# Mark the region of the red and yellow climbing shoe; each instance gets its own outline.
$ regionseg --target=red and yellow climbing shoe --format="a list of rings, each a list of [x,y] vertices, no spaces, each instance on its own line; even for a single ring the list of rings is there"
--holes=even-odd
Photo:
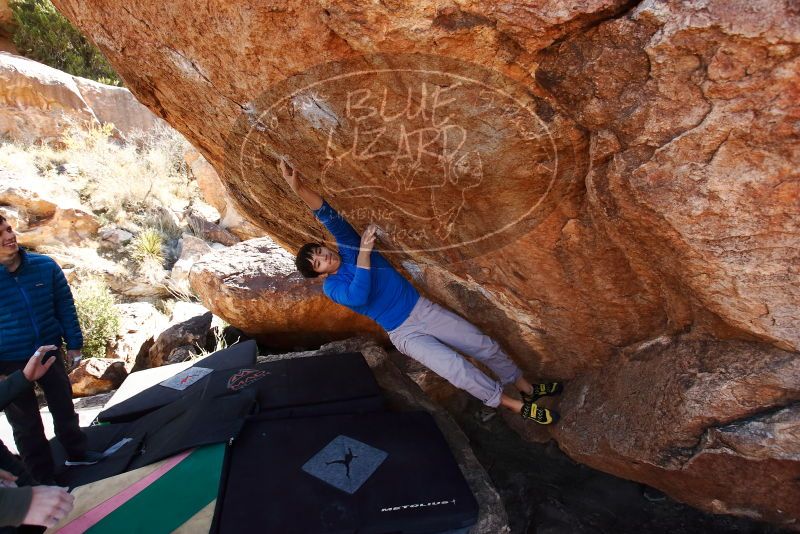
[[[547,383],[532,384],[533,389],[531,393],[520,392],[523,401],[530,402],[534,402],[540,397],[557,395],[563,391],[563,385],[559,382],[551,382]]]
[[[559,418],[557,413],[545,408],[540,408],[534,403],[526,400],[523,404],[520,414],[524,420],[532,420],[538,424],[547,425],[555,423]]]

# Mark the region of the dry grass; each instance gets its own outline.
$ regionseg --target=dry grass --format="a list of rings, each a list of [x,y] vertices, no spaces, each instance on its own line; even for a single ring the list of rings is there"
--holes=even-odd
[[[0,143],[0,167],[27,176],[46,179],[78,191],[83,202],[108,222],[119,223],[134,218],[145,218],[163,208],[181,211],[199,196],[199,190],[183,158],[183,153],[189,145],[176,131],[161,126],[150,132],[134,134],[123,140],[113,137],[113,125],[97,126],[87,128],[74,125],[66,129],[59,146]]]
[[[44,198],[53,197],[58,204],[81,204],[92,211],[103,226],[119,227],[133,234],[135,238],[122,245],[99,240],[87,246],[99,261],[84,261],[80,256],[81,247],[70,247],[60,253],[64,261],[75,265],[73,280],[80,280],[95,272],[107,277],[109,272],[123,272],[133,280],[144,281],[152,286],[165,286],[165,272],[176,262],[179,241],[184,232],[191,231],[181,219],[182,214],[201,199],[199,188],[184,159],[184,154],[190,146],[181,135],[170,128],[162,126],[145,133],[133,133],[122,140],[112,125],[88,127],[84,125],[71,125],[65,129],[60,142],[49,145],[27,144],[0,140],[0,167],[18,176],[20,186],[40,192]],[[186,300],[192,299],[193,295],[175,295]]]

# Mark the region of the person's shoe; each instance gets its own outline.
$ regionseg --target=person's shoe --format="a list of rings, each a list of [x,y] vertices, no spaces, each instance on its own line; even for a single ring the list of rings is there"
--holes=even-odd
[[[533,389],[531,393],[520,392],[523,401],[528,402],[534,402],[540,397],[557,395],[563,391],[563,385],[559,382],[551,382],[547,383],[543,383],[533,384]]]
[[[557,422],[559,417],[557,413],[545,408],[539,408],[535,403],[526,401],[523,404],[520,414],[524,420],[532,420],[538,424],[547,425]]]
[[[65,462],[65,466],[79,466],[92,465],[98,463],[106,457],[101,453],[93,451],[87,451],[82,459],[67,459]]]

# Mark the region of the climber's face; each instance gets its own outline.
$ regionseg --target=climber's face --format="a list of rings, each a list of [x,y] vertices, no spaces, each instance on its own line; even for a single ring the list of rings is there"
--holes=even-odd
[[[0,219],[0,258],[5,259],[14,257],[19,251],[16,235],[10,224],[4,219]]]
[[[319,245],[313,249],[310,260],[314,270],[322,275],[335,273],[338,269],[341,263],[341,259],[338,253],[324,246]]]

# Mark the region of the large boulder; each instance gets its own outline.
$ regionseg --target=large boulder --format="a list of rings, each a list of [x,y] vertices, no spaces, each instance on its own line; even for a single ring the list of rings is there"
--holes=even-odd
[[[715,341],[665,336],[630,351],[614,370],[600,369],[570,382],[558,405],[563,421],[552,431],[562,449],[573,458],[596,468],[642,482],[716,513],[734,513],[791,525],[800,514],[800,409],[800,359],[796,354],[756,343],[740,341]],[[748,483],[731,484],[740,478]]]
[[[283,348],[318,346],[323,343],[360,334],[370,334],[379,341],[386,342],[386,336],[378,325],[369,319],[333,302],[323,294],[321,279],[305,279],[296,270],[293,257],[268,237],[245,241],[221,251],[208,254],[194,264],[189,276],[191,287],[208,309],[232,325],[269,346]]]
[[[66,246],[77,245],[95,237],[100,227],[99,223],[91,212],[81,204],[76,194],[70,191],[36,177],[24,176],[0,169],[0,211],[11,223],[15,229],[18,241],[21,245],[34,248],[45,246]]]
[[[461,313],[501,341],[529,375],[576,380],[588,394],[606,393],[606,379],[622,391],[638,378],[625,373],[630,346],[686,332],[721,348],[707,353],[723,367],[727,340],[754,342],[752,357],[770,363],[777,348],[796,357],[800,344],[800,282],[796,254],[800,240],[797,169],[800,62],[800,14],[791,2],[768,2],[583,0],[571,2],[407,2],[355,3],[332,0],[253,3],[234,1],[216,10],[196,10],[189,2],[55,0],[56,5],[100,46],[137,97],[186,136],[218,172],[241,213],[291,250],[327,235],[274,169],[278,158],[286,157],[358,230],[375,221],[389,234],[380,247],[425,293]],[[707,509],[789,522],[800,520],[787,492],[745,497],[737,487],[767,488],[778,470],[800,462],[784,446],[759,448],[763,470],[739,469],[740,454],[715,454],[715,486],[701,485],[692,466],[648,479],[677,498]],[[557,437],[577,459],[596,454],[595,463],[612,472],[634,476],[625,464],[638,458],[630,447],[613,452],[582,439],[580,426],[567,424]],[[636,418],[630,431],[658,449],[659,438],[646,418]],[[741,412],[700,396],[697,401],[725,421],[737,421]],[[748,382],[772,384],[769,366],[755,365]],[[676,420],[675,435],[695,436],[698,421]],[[790,409],[775,420],[752,422],[783,429],[795,414]],[[754,414],[775,407],[768,395],[752,398]],[[681,376],[687,384],[703,384],[701,373]],[[576,403],[575,411],[586,413],[591,405]],[[264,311],[246,307],[254,318]],[[790,391],[786,402],[800,399]]]
[[[111,86],[71,75],[32,60],[0,51],[0,137],[28,143],[37,142],[59,141],[70,123],[82,125],[99,125],[112,123],[120,134],[127,135],[137,131],[148,131],[165,124],[143,105],[125,88]]]
[[[588,211],[610,240],[622,250],[643,286],[656,290],[666,304],[667,319],[677,324],[699,323],[719,335],[723,328],[710,323],[718,318],[728,326],[789,350],[800,350],[800,288],[795,251],[800,247],[800,186],[796,178],[800,162],[797,89],[800,78],[800,12],[786,4],[765,3],[755,9],[758,14],[752,17],[735,4],[715,0],[702,8],[671,1],[662,6],[645,4],[627,17],[604,24],[543,50],[536,78],[578,123],[595,133],[595,151],[602,150],[600,140],[615,147],[586,174]]]

